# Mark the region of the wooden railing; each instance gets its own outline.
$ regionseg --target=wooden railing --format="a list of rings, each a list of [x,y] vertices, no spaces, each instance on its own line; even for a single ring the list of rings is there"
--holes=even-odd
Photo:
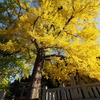
[[[85,84],[84,81],[81,85],[77,85],[76,87],[76,85],[65,87],[56,88],[50,89],[45,88],[47,89],[43,89],[42,96],[41,100],[100,100],[100,83]]]

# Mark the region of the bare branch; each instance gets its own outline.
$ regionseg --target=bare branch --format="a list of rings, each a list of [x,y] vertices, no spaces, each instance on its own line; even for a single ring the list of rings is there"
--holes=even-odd
[[[65,32],[69,35],[71,35],[75,37],[78,37],[78,35],[76,35],[69,33],[66,31]]]
[[[67,21],[65,24],[65,27],[64,25],[63,30],[65,29],[65,28],[74,17],[73,14]],[[58,34],[59,35],[62,31],[59,31]]]
[[[38,20],[40,16],[38,16],[34,22],[33,25],[33,30],[34,30],[36,23]]]
[[[74,0],[72,0],[72,7],[75,12],[75,7]]]
[[[73,14],[68,20],[65,25],[65,26],[69,24],[69,22],[74,18]]]

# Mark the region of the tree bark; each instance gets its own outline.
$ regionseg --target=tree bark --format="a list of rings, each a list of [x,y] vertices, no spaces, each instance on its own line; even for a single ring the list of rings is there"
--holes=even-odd
[[[40,93],[41,89],[41,85],[42,73],[43,62],[44,58],[43,60],[43,56],[40,50],[37,55],[36,60],[34,66],[34,67],[31,78],[29,87],[27,95],[27,99],[25,100],[39,100]]]

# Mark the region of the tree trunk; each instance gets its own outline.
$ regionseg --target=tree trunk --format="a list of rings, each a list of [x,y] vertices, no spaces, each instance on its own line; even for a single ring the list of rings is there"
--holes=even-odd
[[[43,57],[41,52],[38,52],[34,66],[34,67],[31,78],[28,92],[27,95],[28,93],[27,98],[27,100],[39,100],[39,97],[41,89],[41,85],[42,73],[43,61]]]

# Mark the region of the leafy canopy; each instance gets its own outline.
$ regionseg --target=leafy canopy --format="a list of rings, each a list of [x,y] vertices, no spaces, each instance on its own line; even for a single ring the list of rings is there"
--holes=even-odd
[[[1,43],[0,45],[0,49],[6,51],[12,52],[12,53],[19,50],[19,48],[21,53],[30,52],[31,56],[35,59],[36,56],[39,48],[43,50],[43,52],[45,60],[44,62],[43,73],[47,78],[50,77],[54,80],[56,80],[56,79],[60,82],[65,82],[65,80],[69,80],[70,76],[72,75],[76,76],[76,72],[77,73],[81,76],[89,76],[90,78],[94,78],[100,80],[100,60],[96,58],[100,56],[100,45],[97,40],[100,36],[100,32],[97,27],[96,25],[99,24],[95,21],[99,16],[100,3],[99,0],[60,0],[58,3],[58,0],[39,0],[38,2],[38,6],[30,6],[30,2],[26,2],[26,5],[22,3],[20,3],[21,8],[27,9],[27,11],[20,16],[16,22],[12,27],[8,26],[7,25],[7,29],[2,29],[0,33],[4,35],[4,34],[8,35],[9,41],[5,44]],[[33,2],[37,2],[37,0],[35,1]]]

